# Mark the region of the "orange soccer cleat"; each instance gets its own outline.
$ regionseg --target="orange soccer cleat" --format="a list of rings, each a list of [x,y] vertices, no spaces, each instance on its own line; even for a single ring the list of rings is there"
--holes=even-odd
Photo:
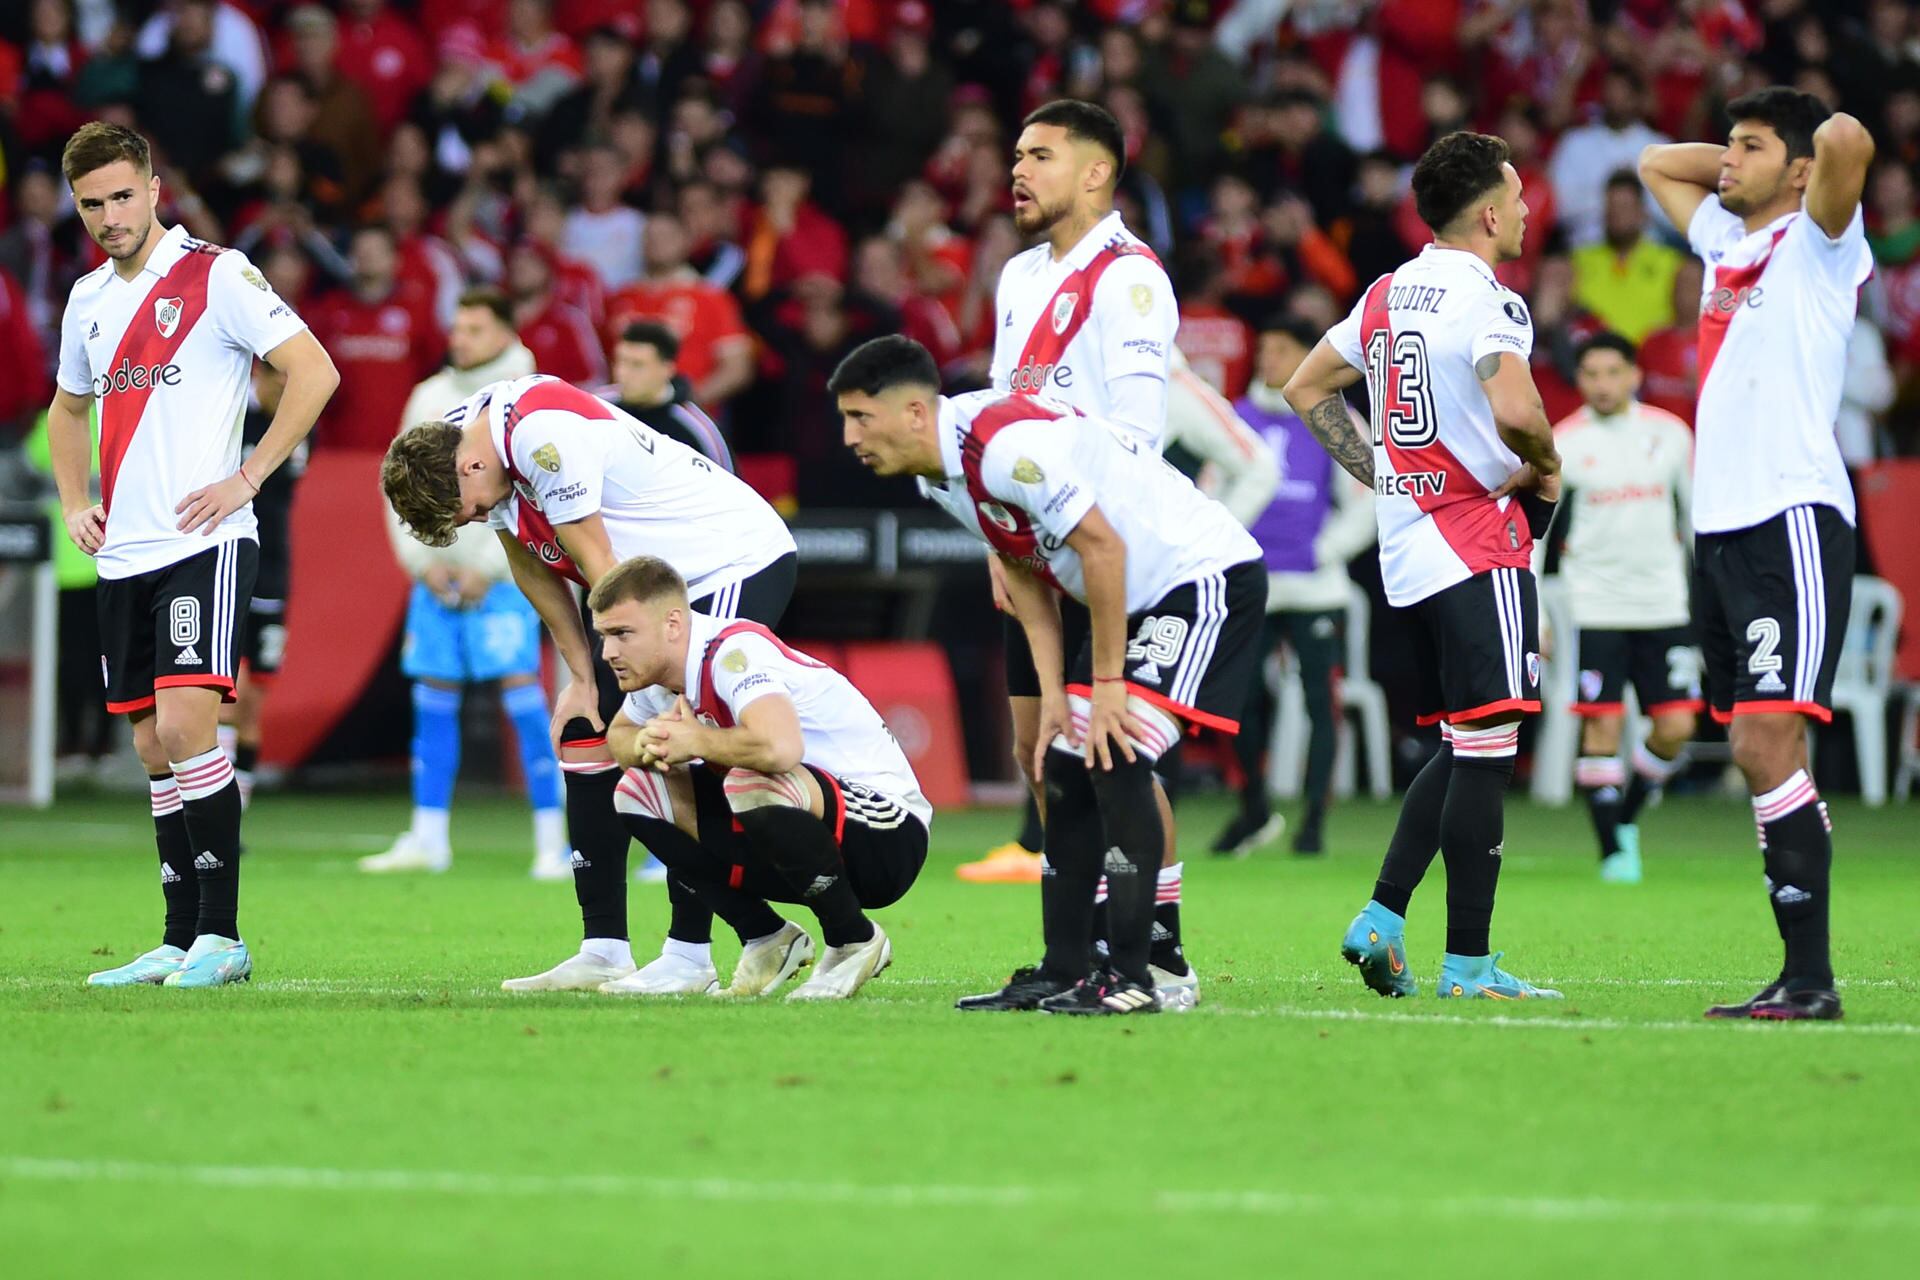
[[[977,883],[1038,883],[1041,878],[1042,855],[1031,852],[1017,842],[1009,842],[991,850],[978,861],[962,864],[956,868],[956,874],[961,880]]]

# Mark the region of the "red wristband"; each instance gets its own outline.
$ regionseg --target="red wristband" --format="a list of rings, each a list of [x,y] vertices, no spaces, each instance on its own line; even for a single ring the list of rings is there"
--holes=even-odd
[[[244,462],[238,468],[237,473],[253,490],[256,497],[260,491],[260,486],[251,480],[250,476],[246,473]]]
[[[1125,683],[1125,676],[1096,676],[1092,677],[1092,682],[1096,684],[1105,683]]]

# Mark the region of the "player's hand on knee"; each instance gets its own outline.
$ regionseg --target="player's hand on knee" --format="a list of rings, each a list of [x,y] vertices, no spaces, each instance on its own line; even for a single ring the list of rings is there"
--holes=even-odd
[[[606,724],[597,711],[597,691],[591,681],[576,680],[568,684],[556,698],[550,725],[552,744],[557,755],[563,746],[562,738],[568,723],[574,719],[583,719],[596,731],[604,732]]]
[[[1131,740],[1144,736],[1141,726],[1128,707],[1129,693],[1123,681],[1095,679],[1088,720],[1089,749],[1087,753],[1089,768],[1096,763],[1103,770],[1110,771],[1114,766],[1114,745],[1125,762],[1132,763],[1136,758]]]
[[[1032,777],[1037,784],[1044,776],[1046,756],[1056,737],[1062,737],[1073,747],[1080,747],[1081,741],[1074,730],[1070,707],[1063,687],[1056,686],[1042,694],[1032,757],[1029,763]]]

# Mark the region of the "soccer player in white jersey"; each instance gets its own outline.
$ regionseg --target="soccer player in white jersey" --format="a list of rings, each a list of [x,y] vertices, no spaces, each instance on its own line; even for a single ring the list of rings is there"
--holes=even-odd
[[[1708,1016],[1784,1020],[1840,1018],[1829,953],[1829,894],[1832,847],[1827,814],[1809,775],[1805,720],[1831,721],[1831,688],[1848,618],[1854,560],[1855,501],[1834,432],[1858,292],[1873,268],[1859,202],[1875,145],[1864,126],[1806,93],[1774,86],[1729,102],[1729,143],[1652,146],[1641,157],[1640,176],[1707,266],[1699,326],[1699,381],[1694,488],[1695,596],[1711,714],[1728,727],[1732,751],[1752,794],[1772,906],[1786,952],[1781,975],[1749,1001],[1710,1008]]]
[[[590,989],[633,972],[627,917],[627,832],[612,804],[620,772],[608,747],[605,727],[624,698],[567,583],[588,589],[623,559],[656,552],[686,578],[697,610],[715,618],[777,623],[791,597],[798,562],[793,538],[776,512],[746,484],[705,457],[590,394],[556,378],[536,375],[491,384],[432,422],[416,424],[390,445],[381,480],[395,512],[417,539],[444,546],[462,524],[487,522],[505,545],[513,578],[544,620],[572,679],[556,700],[552,724],[563,775],[575,887],[583,922],[582,950],[549,971],[503,984],[511,991]],[[653,978],[670,983],[710,963],[711,913],[669,876],[671,922],[662,953],[645,967]]]
[[[1687,585],[1687,525],[1694,435],[1681,418],[1635,399],[1641,380],[1634,346],[1619,334],[1603,332],[1586,339],[1576,353],[1577,384],[1585,404],[1554,427],[1564,486],[1553,538],[1564,545],[1558,574],[1567,587],[1579,661],[1576,713],[1584,720],[1576,781],[1587,802],[1600,849],[1603,881],[1636,884],[1642,877],[1637,815],[1682,768],[1702,707],[1698,651],[1693,642]],[[1651,729],[1634,747],[1631,782],[1619,755],[1624,719],[1623,691],[1630,684]]]
[[[57,388],[47,421],[52,460],[69,536],[98,562],[103,675],[108,710],[129,716],[137,752],[148,773],[166,910],[162,944],[124,965],[91,975],[93,985],[213,986],[248,979],[252,960],[237,927],[241,802],[232,764],[217,744],[218,708],[232,697],[258,552],[252,498],[306,436],[340,380],[324,349],[244,255],[190,238],[154,219],[161,186],[145,138],[121,126],[95,122],[78,129],[65,148],[62,165],[83,225],[110,260],[75,283],[63,317]],[[272,425],[242,464],[242,424],[256,355],[288,376]],[[91,413],[97,404],[100,422],[101,502],[90,501]]]
[[[849,998],[891,962],[890,938],[864,913],[900,900],[924,866],[932,812],[904,753],[870,703],[838,672],[787,645],[759,623],[720,621],[690,609],[685,581],[664,560],[640,556],[621,564],[598,581],[589,598],[601,646],[628,697],[607,730],[615,757],[628,769],[615,798],[630,832],[739,934],[744,943],[730,986],[721,991],[711,963],[677,993],[757,997],[814,961],[810,934],[773,911],[768,901],[803,904],[817,917],[825,946],[811,978],[787,996],[797,1000]],[[611,994],[660,994],[638,973],[599,988]]]
[[[1503,800],[1513,771],[1520,718],[1540,711],[1536,589],[1530,563],[1533,530],[1545,530],[1549,511],[1523,511],[1522,494],[1551,502],[1558,494],[1559,455],[1528,365],[1533,339],[1529,311],[1494,275],[1494,266],[1521,254],[1528,209],[1503,139],[1458,131],[1437,140],[1417,162],[1412,181],[1417,211],[1435,237],[1416,259],[1371,284],[1352,313],[1325,336],[1287,383],[1285,397],[1339,463],[1375,491],[1383,581],[1389,602],[1424,647],[1420,723],[1440,723],[1443,745],[1409,788],[1371,900],[1348,929],[1341,949],[1369,987],[1388,997],[1415,994],[1406,958],[1403,926],[1410,898],[1439,850],[1447,871],[1447,934],[1438,987],[1440,996],[1511,998],[1558,995],[1499,969],[1488,939],[1503,850]],[[1340,392],[1366,374],[1372,439],[1356,429]]]
[[[1046,953],[1039,967],[1019,970],[1003,990],[961,1000],[962,1009],[1108,1014],[1192,1007],[1194,987],[1153,963],[1156,881],[1166,848],[1152,767],[1190,726],[1234,731],[1253,668],[1267,585],[1257,546],[1238,521],[1127,430],[1046,397],[1004,396],[995,390],[942,398],[933,356],[909,338],[875,338],[848,355],[828,382],[842,412],[846,442],[876,474],[918,476],[926,494],[1002,558],[1015,615],[1026,631],[1041,681],[1033,774],[1045,780],[1047,870],[1041,884]],[[1094,893],[1103,871],[1109,884],[1109,967],[1089,972]],[[1070,649],[1063,644],[1062,597],[1082,603],[1090,615],[1090,635]]]

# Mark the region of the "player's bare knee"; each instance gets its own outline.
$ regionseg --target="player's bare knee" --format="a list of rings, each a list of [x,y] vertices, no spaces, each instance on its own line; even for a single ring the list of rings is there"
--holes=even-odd
[[[1697,716],[1692,710],[1676,710],[1662,712],[1653,718],[1648,740],[1650,745],[1667,757],[1692,740],[1697,728]]]
[[[160,710],[153,718],[154,730],[158,746],[169,762],[187,760],[210,749],[216,742],[216,723],[209,718],[200,716],[187,709],[172,708]]]
[[[1803,728],[1797,716],[1767,714],[1736,717],[1730,727],[1729,737],[1733,760],[1755,792],[1769,790],[1783,782],[1801,765],[1803,751],[1802,738]]]
[[[1581,748],[1584,755],[1612,755],[1618,751],[1621,742],[1623,718],[1618,715],[1588,717],[1583,724]]]
[[[722,783],[729,808],[736,816],[773,808],[789,808],[807,811],[812,808],[810,778],[803,766],[779,773],[768,773],[740,768],[730,769]]]

